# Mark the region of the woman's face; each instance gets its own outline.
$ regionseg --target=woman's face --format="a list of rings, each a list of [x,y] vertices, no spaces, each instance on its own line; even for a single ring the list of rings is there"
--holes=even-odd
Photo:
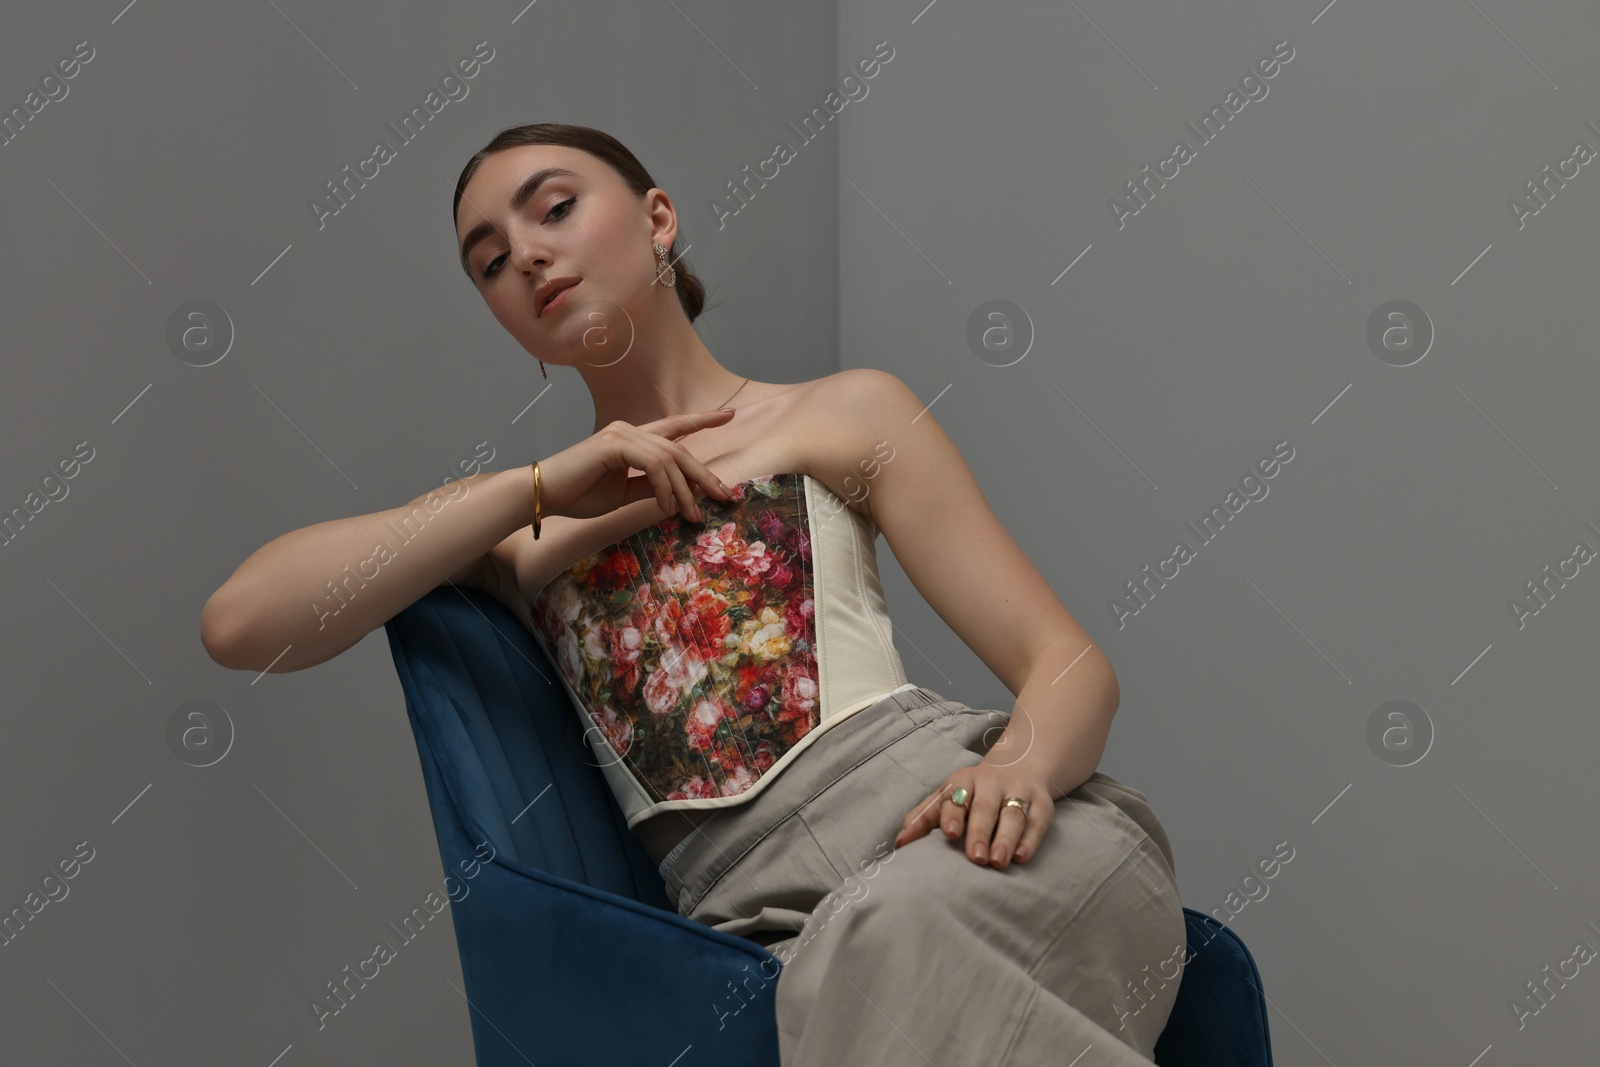
[[[631,342],[633,325],[646,311],[655,277],[654,240],[670,248],[676,222],[663,193],[640,199],[608,164],[585,152],[563,146],[535,145],[503,150],[484,160],[466,185],[458,210],[457,237],[468,273],[497,321],[529,352],[543,361],[566,365],[587,362],[601,366],[621,357]],[[545,310],[537,302],[541,286],[574,278],[582,281]]]

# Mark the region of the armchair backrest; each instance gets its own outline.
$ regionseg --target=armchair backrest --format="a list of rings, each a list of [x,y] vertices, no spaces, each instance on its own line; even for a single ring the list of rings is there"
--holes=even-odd
[[[586,744],[572,703],[545,654],[512,612],[489,594],[475,588],[445,585],[430,591],[384,625],[403,688],[429,698],[407,701],[446,872],[456,874],[461,861],[474,859],[474,846],[487,842],[497,854],[531,868],[671,911],[658,871],[625,820]]]

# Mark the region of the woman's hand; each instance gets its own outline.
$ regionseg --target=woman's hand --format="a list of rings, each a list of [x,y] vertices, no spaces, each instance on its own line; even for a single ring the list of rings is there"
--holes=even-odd
[[[1055,813],[1053,797],[1047,783],[1038,780],[1035,774],[1017,765],[997,765],[985,761],[954,771],[943,784],[903,818],[901,830],[894,843],[896,848],[920,837],[939,824],[949,840],[960,840],[965,833],[965,853],[972,862],[1004,869],[1013,857],[1022,863],[1035,853]],[[969,794],[966,806],[957,806],[950,798],[954,788],[964,786]],[[1026,816],[1016,806],[1002,806],[1005,797],[1020,796],[1029,806]]]
[[[697,499],[707,495],[723,500],[731,499],[732,491],[676,439],[705,427],[725,424],[734,414],[730,408],[669,417],[637,426],[618,420],[565,450],[539,462],[541,513],[583,518],[606,514],[634,501],[654,496],[661,509],[669,515],[682,512],[695,522],[701,519]],[[641,476],[629,476],[629,468],[645,471]]]

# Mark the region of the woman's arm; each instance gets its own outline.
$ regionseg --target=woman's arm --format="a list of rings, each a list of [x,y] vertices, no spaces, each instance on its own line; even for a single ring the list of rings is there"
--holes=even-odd
[[[1120,693],[1112,666],[993,513],[962,455],[919,398],[894,375],[864,368],[839,375],[851,429],[847,449],[863,450],[871,440],[885,440],[896,450],[871,481],[865,504],[910,580],[933,609],[1017,697],[1010,722],[983,762],[1007,770],[1006,780],[1024,779],[1053,799],[1075,790],[1094,772],[1104,751]],[[1002,798],[977,793],[969,821],[977,832],[987,815],[991,829]],[[941,812],[935,806],[928,823],[936,825]]]
[[[1114,671],[1104,653],[1085,636],[1080,644],[1075,637],[1041,651],[1026,669],[1024,686],[1017,693],[1015,707],[1008,727],[985,758],[988,763],[1032,769],[1049,786],[1054,799],[1073,791],[1094,773],[1103,754],[1120,695]]]
[[[533,518],[533,471],[527,466],[460,479],[392,510],[312,525],[281,536],[252,554],[208,601],[202,613],[202,641],[214,660],[233,669],[296,671],[331,659],[445,581],[471,582],[515,603],[506,572],[520,571],[532,538],[501,545]],[[606,514],[634,500],[654,497],[662,509],[698,520],[700,495],[727,500],[732,491],[677,441],[684,434],[728,422],[734,408],[671,416],[636,426],[618,420],[539,464],[542,514],[585,518]]]
[[[529,466],[460,478],[394,509],[315,524],[277,537],[248,557],[203,606],[200,637],[213,660],[228,668],[282,673],[304,669],[333,658],[441,583],[481,581],[488,552],[532,519],[532,474]]]

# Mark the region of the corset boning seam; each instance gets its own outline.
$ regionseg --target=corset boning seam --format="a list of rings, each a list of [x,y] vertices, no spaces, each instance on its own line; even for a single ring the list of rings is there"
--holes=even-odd
[[[829,593],[826,577],[826,567],[822,561],[826,553],[820,543],[816,513],[817,495],[814,491],[813,482],[809,475],[802,475],[802,484],[805,500],[806,520],[811,547],[811,561],[814,614],[813,622],[814,652],[818,668],[819,712],[817,726],[821,726],[834,705],[831,668],[828,661],[827,616]]]
[[[876,603],[869,600],[863,555],[863,543],[866,535],[859,524],[852,522],[851,550],[854,563],[857,599],[861,609],[868,619],[879,642],[879,652],[883,657],[886,670],[891,674],[898,673],[890,653],[892,641],[883,631],[880,625],[881,620]],[[875,537],[867,547],[871,547],[875,542]]]

